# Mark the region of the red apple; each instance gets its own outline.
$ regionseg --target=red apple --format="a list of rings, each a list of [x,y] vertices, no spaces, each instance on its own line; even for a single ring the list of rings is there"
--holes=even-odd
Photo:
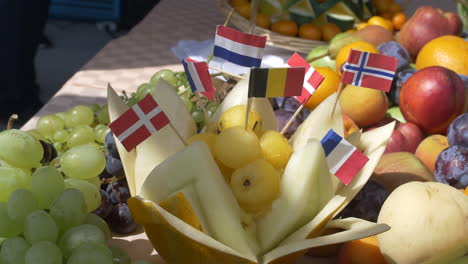
[[[424,138],[423,132],[421,130],[417,125],[407,122],[409,123],[402,123],[398,126],[397,130],[405,137],[407,145],[406,147],[407,151],[414,154],[419,144]]]
[[[406,139],[401,132],[397,129],[395,129],[392,134],[390,139],[385,150],[384,155],[385,153],[400,152],[409,152],[407,149],[407,141]]]
[[[444,35],[460,35],[462,28],[462,22],[460,18],[457,14],[448,12],[446,13],[439,9],[428,6],[423,6],[418,8],[411,18],[406,22],[400,31],[397,36],[397,41],[405,47],[411,55],[415,57],[422,47],[431,40]]]
[[[440,133],[445,134],[448,126],[457,116],[463,113],[465,101],[465,89],[462,79],[454,72],[441,66],[431,66],[418,71],[409,78],[402,86],[399,99],[399,106],[404,117],[407,121],[415,124],[425,132],[431,134]]]

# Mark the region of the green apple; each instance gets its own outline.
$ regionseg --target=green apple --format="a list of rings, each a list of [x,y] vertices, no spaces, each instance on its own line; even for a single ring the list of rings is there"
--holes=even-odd
[[[406,121],[402,114],[402,113],[399,107],[397,106],[393,106],[388,109],[386,113],[388,114],[386,115],[397,120],[402,123],[406,123]]]
[[[329,67],[333,69],[335,69],[335,61],[330,58],[330,56],[326,56],[319,59],[313,61],[309,64],[313,67]],[[328,45],[324,45],[326,46],[320,46],[312,49],[307,56],[306,59],[309,60],[313,58],[319,57],[324,55],[328,53]]]

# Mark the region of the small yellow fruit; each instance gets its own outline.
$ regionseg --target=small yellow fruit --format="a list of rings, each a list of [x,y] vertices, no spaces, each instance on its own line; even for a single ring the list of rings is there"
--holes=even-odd
[[[190,144],[196,141],[200,141],[205,142],[208,146],[213,157],[215,157],[215,153],[214,149],[215,149],[216,134],[212,133],[205,133],[196,134],[188,139],[187,142],[188,143]]]
[[[242,167],[251,162],[261,157],[261,150],[258,137],[251,131],[244,129],[244,127],[237,126],[235,127],[231,127],[224,130],[216,137],[215,148],[215,154],[218,160],[227,167],[236,169]]]
[[[284,168],[289,160],[293,152],[292,147],[287,139],[280,133],[276,131],[272,130],[266,130],[262,135],[260,139],[260,143],[262,154],[265,160],[266,160],[276,168]]]
[[[245,125],[246,109],[246,105],[238,105],[230,108],[222,114],[218,122],[218,131],[221,132],[228,128],[236,126],[244,127]],[[260,135],[262,131],[262,119],[260,115],[257,111],[251,109],[249,114],[248,125],[248,129],[254,132],[258,135]]]

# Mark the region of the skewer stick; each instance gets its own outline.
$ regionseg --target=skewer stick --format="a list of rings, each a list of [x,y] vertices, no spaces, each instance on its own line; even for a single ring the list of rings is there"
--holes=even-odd
[[[307,62],[311,63],[312,62],[320,59],[330,55],[329,51],[328,53],[327,51],[325,54],[315,57],[308,59],[307,58]]]
[[[280,133],[282,135],[284,134],[296,118],[299,113],[301,112],[304,107],[305,106],[301,104],[293,115],[288,121],[282,129]]]
[[[245,77],[232,73],[230,73],[219,68],[212,66],[208,65],[209,68],[220,72],[225,74],[229,75],[238,79],[242,79],[242,80],[246,79]]]
[[[252,98],[248,98],[246,113],[245,122],[245,127],[246,131],[248,129],[248,125],[249,113],[251,109],[252,105],[253,97]]]
[[[252,0],[251,10],[250,23],[250,34],[253,34],[255,30],[256,24],[256,19],[259,6],[259,0]]]
[[[182,136],[173,125],[170,121],[169,124],[169,125],[172,129],[182,142],[186,147],[188,144]]]
[[[331,115],[333,116],[334,114],[334,112],[336,108],[336,106],[339,100],[339,97],[345,85],[344,83],[340,82],[340,84],[338,90],[338,94],[335,102],[333,107]]]
[[[9,117],[7,125],[7,130],[12,129],[13,129],[13,128],[15,121],[16,121],[20,118],[19,117],[17,114],[13,114]]]
[[[206,109],[204,104],[201,101],[201,97],[199,92],[195,92],[197,93],[194,93],[198,103],[199,102],[200,102],[199,105],[204,115],[204,119],[206,123],[207,122],[209,118],[208,115],[208,113]]]

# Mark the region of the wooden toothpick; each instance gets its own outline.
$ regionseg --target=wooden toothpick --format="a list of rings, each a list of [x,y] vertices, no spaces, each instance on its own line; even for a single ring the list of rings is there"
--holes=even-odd
[[[293,115],[288,121],[282,129],[280,133],[281,134],[283,135],[287,130],[296,118],[299,113],[301,112],[304,107],[305,106],[301,104]]]
[[[339,100],[339,97],[341,93],[344,88],[345,84],[341,82],[340,81],[340,85],[339,85],[337,97],[332,110],[331,114],[333,117],[334,113],[334,112],[336,108],[336,106]]]
[[[248,98],[247,106],[246,110],[245,123],[245,127],[246,131],[248,129],[248,125],[249,113],[252,106],[252,104],[253,96],[252,98]]]
[[[231,76],[236,78],[239,79],[245,80],[246,78],[242,76],[232,73],[230,73],[219,68],[212,66],[208,65],[209,68],[220,72]]]

